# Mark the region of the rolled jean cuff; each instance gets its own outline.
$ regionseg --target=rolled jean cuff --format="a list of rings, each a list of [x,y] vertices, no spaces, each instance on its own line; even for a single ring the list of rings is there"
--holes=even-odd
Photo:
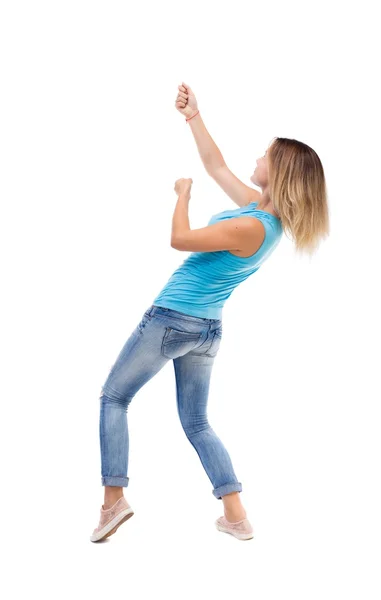
[[[111,476],[102,476],[101,481],[103,486],[109,486],[128,487],[129,477]]]
[[[221,497],[227,494],[234,492],[242,492],[242,484],[239,482],[234,482],[236,483],[225,484],[217,488],[213,489],[212,493],[217,499],[221,499]]]

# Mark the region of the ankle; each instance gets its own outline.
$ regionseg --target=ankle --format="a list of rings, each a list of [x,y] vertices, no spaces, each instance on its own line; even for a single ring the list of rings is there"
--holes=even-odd
[[[234,512],[226,511],[225,509],[224,514],[225,518],[231,523],[234,523],[242,520],[248,517],[247,516],[245,509],[239,512]]]
[[[107,510],[111,508],[122,496],[119,496],[121,497],[105,500],[104,499],[103,508],[105,510]]]
[[[238,492],[230,492],[232,493],[223,496],[222,498],[224,506],[224,513],[225,517],[228,521],[233,522],[239,521],[246,518],[246,512],[241,502],[240,493]]]
[[[105,487],[104,497],[104,501],[103,505],[105,510],[106,510],[112,506],[122,497],[123,497],[123,488],[117,488],[113,486],[111,487]]]

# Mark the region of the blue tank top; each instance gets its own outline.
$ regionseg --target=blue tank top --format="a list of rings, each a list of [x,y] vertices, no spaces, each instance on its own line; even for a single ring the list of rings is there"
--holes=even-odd
[[[212,216],[207,225],[231,218],[243,216],[250,216],[258,219],[263,223],[265,230],[265,237],[263,243],[256,253],[248,257],[242,257],[234,255],[228,250],[209,252],[192,252],[173,273],[163,288],[153,301],[153,305],[169,308],[192,316],[216,319],[222,319],[222,310],[225,302],[236,287],[258,269],[274,250],[281,240],[283,231],[280,219],[270,213],[256,209],[257,202],[253,202],[247,205],[236,209],[223,211]]]

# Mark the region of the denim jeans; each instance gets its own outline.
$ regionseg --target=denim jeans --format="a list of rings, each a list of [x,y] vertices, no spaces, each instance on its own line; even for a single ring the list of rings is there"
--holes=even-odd
[[[151,305],[144,313],[140,321],[123,346],[102,388],[100,399],[100,416],[99,427],[101,458],[101,485],[127,487],[129,482],[127,474],[129,446],[127,414],[129,404],[140,388],[165,366],[169,360],[173,360],[176,382],[177,410],[185,434],[196,451],[213,488],[212,493],[218,499],[232,492],[242,492],[242,484],[237,480],[229,454],[221,441],[209,424],[207,416],[207,403],[212,367],[220,345],[222,333],[222,320],[192,316],[167,308]]]

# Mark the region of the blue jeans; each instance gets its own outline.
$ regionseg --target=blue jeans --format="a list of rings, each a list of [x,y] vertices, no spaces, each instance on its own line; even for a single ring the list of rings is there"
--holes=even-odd
[[[230,492],[242,492],[242,485],[237,479],[228,453],[221,441],[209,424],[207,416],[207,404],[210,380],[213,364],[220,345],[222,330],[222,320],[191,316],[171,309],[153,305],[145,311],[141,320],[133,331],[120,352],[102,388],[100,399],[100,417],[99,426],[101,457],[101,485],[128,487],[129,478],[127,474],[129,446],[127,415],[128,406],[139,389],[164,367],[169,360],[173,359],[176,381],[177,409],[181,424],[188,439],[196,451],[213,487],[212,493],[218,499]]]

